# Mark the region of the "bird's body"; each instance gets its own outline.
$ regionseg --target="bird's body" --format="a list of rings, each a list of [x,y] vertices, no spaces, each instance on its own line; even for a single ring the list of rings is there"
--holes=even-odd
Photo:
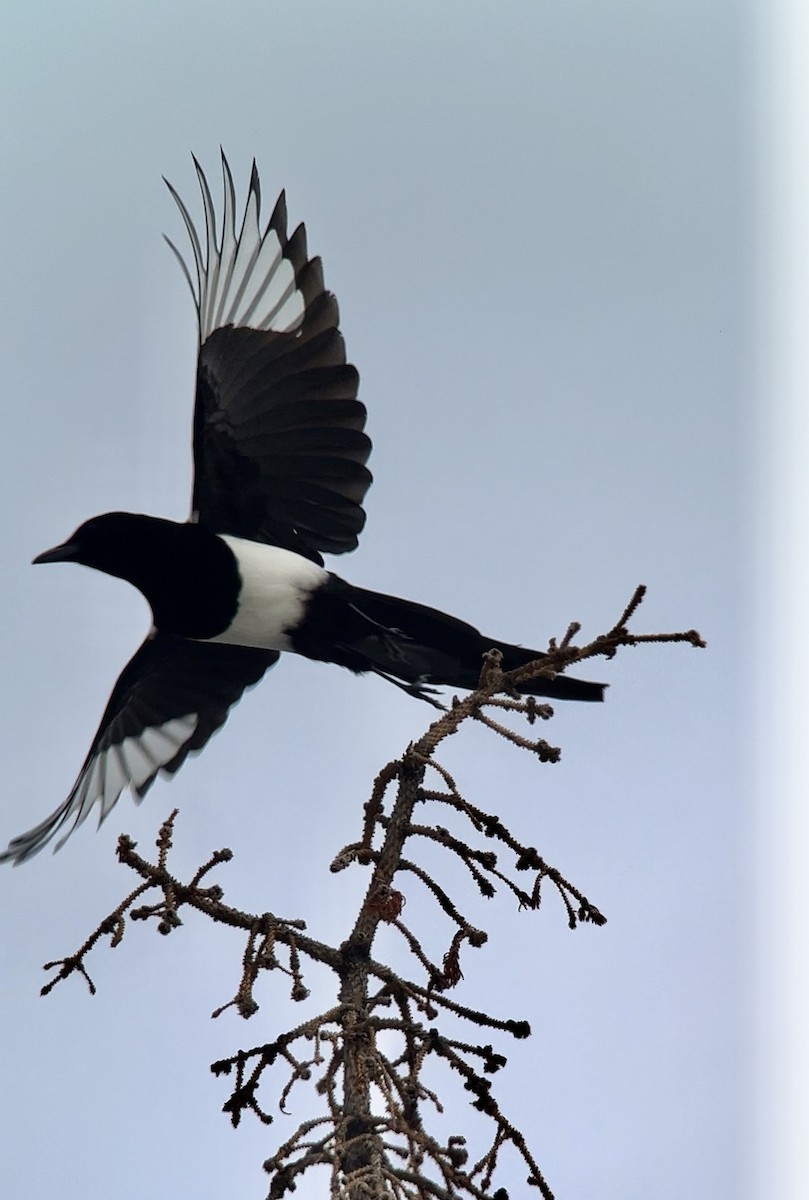
[[[232,553],[237,569],[239,587],[235,612],[227,627],[210,640],[225,644],[253,646],[272,650],[296,652],[292,635],[303,623],[313,594],[328,583],[331,574],[324,568],[289,550],[222,534],[221,540]]]
[[[263,234],[259,227],[260,191],[254,166],[242,228],[236,233],[234,188],[224,157],[225,200],[222,236],[217,238],[214,210],[206,179],[197,165],[205,211],[207,241],[204,252],[187,211],[173,190],[192,240],[197,286],[178,253],[197,305],[200,339],[193,438],[195,470],[191,520],[180,523],[140,514],[110,513],[90,519],[63,544],[38,556],[35,562],[75,561],[126,580],[142,591],[152,610],[153,628],[117,681],[79,777],[65,802],[44,823],[12,841],[0,860],[20,862],[34,854],[68,821],[73,829],[97,805],[102,820],[127,786],[141,799],[161,770],[171,774],[222,725],[231,706],[285,651],[381,676],[420,698],[431,699],[434,686],[475,687],[486,649],[499,648],[507,671],[541,658],[541,653],[482,636],[473,626],[427,606],[353,586],[325,568],[321,554],[353,550],[365,519],[362,503],[372,477],[365,466],[370,450],[355,368],[346,363],[336,301],[324,288],[319,259],[308,259],[303,225],[288,239],[283,193]],[[604,685],[557,676],[526,681],[521,692],[561,699],[602,700]]]

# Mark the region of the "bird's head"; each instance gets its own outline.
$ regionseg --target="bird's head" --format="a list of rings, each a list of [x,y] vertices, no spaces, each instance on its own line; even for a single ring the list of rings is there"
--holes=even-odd
[[[178,536],[176,530],[186,528],[172,522],[149,516],[122,512],[112,512],[93,517],[81,525],[62,543],[37,555],[33,560],[34,564],[61,562],[74,562],[126,580],[145,590],[144,585],[151,577],[169,570],[176,555]]]
[[[75,562],[127,581],[140,590],[150,605],[156,627],[162,631],[189,637],[209,637],[220,632],[232,615],[229,605],[236,605],[240,584],[235,557],[223,540],[194,523],[180,523],[141,514],[114,512],[94,517],[84,523],[64,542],[38,555],[33,563]]]

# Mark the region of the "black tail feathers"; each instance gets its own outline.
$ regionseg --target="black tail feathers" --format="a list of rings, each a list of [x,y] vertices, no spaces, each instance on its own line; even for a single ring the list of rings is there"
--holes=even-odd
[[[395,682],[399,681],[409,691],[428,699],[426,685],[446,686],[469,690],[477,687],[485,653],[493,647],[501,652],[503,671],[510,671],[544,657],[544,653],[487,638],[472,626],[437,610],[408,601],[343,585],[347,589],[341,598],[349,604],[352,614],[350,635],[344,645],[342,664],[356,671],[373,671]],[[602,701],[606,685],[557,675],[553,678],[537,677],[517,685],[520,693],[560,700]]]

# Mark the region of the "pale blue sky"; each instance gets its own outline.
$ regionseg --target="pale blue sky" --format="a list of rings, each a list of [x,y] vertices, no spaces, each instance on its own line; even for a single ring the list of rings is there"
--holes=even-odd
[[[460,1000],[532,1022],[533,1040],[502,1047],[512,1060],[498,1083],[559,1200],[731,1200],[744,1194],[751,1008],[744,922],[748,816],[737,730],[750,670],[742,658],[741,533],[752,318],[750,52],[741,7],[728,0],[506,3],[79,3],[68,6],[8,0],[0,20],[3,271],[0,291],[5,433],[0,441],[5,615],[2,842],[30,827],[65,797],[118,671],[142,636],[147,618],[141,598],[116,581],[73,568],[28,568],[31,557],[97,511],[128,508],[182,518],[188,509],[195,326],[188,289],[160,234],[183,235],[161,174],[195,203],[192,150],[214,178],[223,145],[242,197],[255,154],[268,209],[282,186],[339,299],[349,358],[358,365],[374,448],[368,525],[355,555],[329,564],[352,581],[441,606],[503,638],[541,645],[579,618],[590,636],[609,627],[639,581],[650,587],[637,629],[701,628],[709,651],[652,646],[590,672],[612,683],[604,707],[560,708],[550,736],[564,747],[560,766],[540,767],[473,733],[451,747],[448,763],[476,802],[497,808],[610,917],[607,927],[569,933],[551,896],[539,915],[518,914],[503,895],[478,916],[493,933],[487,949],[467,962]],[[355,836],[371,780],[427,724],[431,711],[380,682],[289,659],[243,701],[217,739],[169,785],[159,782],[139,810],[125,797],[99,835],[87,824],[61,852],[2,875],[5,1114],[4,1180],[9,1194],[33,1200],[69,1193],[129,1200],[153,1188],[202,1200],[265,1195],[261,1163],[293,1123],[232,1130],[218,1110],[227,1093],[207,1063],[294,1020],[272,983],[253,1023],[207,1017],[234,989],[242,945],[193,921],[167,942],[137,928],[114,955],[101,948],[89,964],[100,991],[92,1000],[76,980],[39,1001],[41,962],[71,952],[132,884],[112,852],[124,829],[147,846],[170,807],[181,805],[178,859],[189,867],[225,843],[238,855],[222,878],[232,902],[305,916],[313,933],[342,938],[364,878],[326,872],[332,853]],[[466,1095],[447,1087],[456,1128],[468,1121]],[[501,1181],[519,1196],[522,1176]]]

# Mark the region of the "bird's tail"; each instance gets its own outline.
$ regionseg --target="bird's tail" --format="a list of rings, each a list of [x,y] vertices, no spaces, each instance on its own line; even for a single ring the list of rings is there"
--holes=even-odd
[[[346,597],[355,618],[344,664],[355,670],[370,670],[404,686],[406,690],[426,698],[424,685],[441,685],[471,690],[478,686],[483,655],[493,647],[502,654],[502,670],[510,671],[546,656],[542,652],[502,642],[485,636],[472,626],[438,610],[412,602],[350,586]],[[521,693],[561,700],[602,701],[606,685],[558,675],[552,678],[539,677],[518,684]]]

